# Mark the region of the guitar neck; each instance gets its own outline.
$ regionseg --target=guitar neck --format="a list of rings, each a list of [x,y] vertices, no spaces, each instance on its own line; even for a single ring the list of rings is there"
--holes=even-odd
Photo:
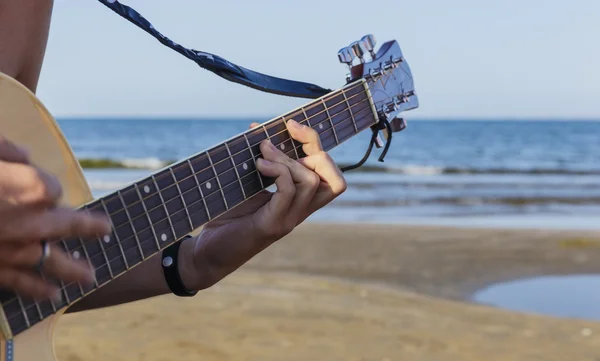
[[[38,302],[14,296],[14,301],[5,303],[3,307],[14,336],[59,310],[70,305],[128,271],[205,224],[242,203],[274,183],[273,179],[261,175],[256,168],[256,161],[261,155],[259,144],[266,138],[294,160],[305,156],[300,143],[291,138],[285,123],[291,119],[315,129],[319,135],[324,150],[328,151],[378,122],[377,114],[366,81],[359,80],[295,110],[236,136],[209,149],[178,162],[124,188],[82,206],[80,210],[97,212],[108,216],[113,224],[112,233],[96,240],[66,239],[58,243],[72,258],[86,260],[96,271],[96,283],[88,287],[76,283],[68,284],[60,283],[63,302],[46,301]]]

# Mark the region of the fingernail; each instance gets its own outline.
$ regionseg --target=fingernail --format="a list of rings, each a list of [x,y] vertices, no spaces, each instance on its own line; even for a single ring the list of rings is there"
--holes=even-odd
[[[268,166],[268,165],[272,164],[271,162],[263,158],[259,158],[258,161],[258,162]]]
[[[302,127],[299,123],[292,119],[290,119],[289,121],[288,119],[288,124],[293,128],[298,129],[296,130],[300,130]]]

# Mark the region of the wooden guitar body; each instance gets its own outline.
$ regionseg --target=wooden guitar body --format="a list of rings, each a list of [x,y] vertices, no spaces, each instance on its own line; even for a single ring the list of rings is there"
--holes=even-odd
[[[62,204],[76,207],[92,200],[92,194],[78,162],[57,123],[45,107],[31,91],[12,78],[0,72],[0,135],[16,143],[27,147],[30,152],[32,162],[41,168],[58,177],[63,189]],[[65,307],[54,315],[35,325],[26,332],[18,335],[11,341],[0,341],[0,361],[54,361],[55,357],[52,338],[54,326],[66,309]]]

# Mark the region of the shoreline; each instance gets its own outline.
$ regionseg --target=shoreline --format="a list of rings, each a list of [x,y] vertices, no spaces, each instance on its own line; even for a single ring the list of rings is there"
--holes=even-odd
[[[326,359],[333,360],[532,360],[595,360],[600,348],[600,323],[587,320],[561,318],[511,311],[475,302],[470,299],[474,292],[495,283],[550,274],[600,274],[600,231],[486,229],[468,229],[457,227],[323,223],[307,222],[215,286],[190,299],[180,299],[169,295],[110,308],[66,315],[57,327],[57,354],[60,359],[83,360],[167,360],[280,360],[283,353],[286,360]]]

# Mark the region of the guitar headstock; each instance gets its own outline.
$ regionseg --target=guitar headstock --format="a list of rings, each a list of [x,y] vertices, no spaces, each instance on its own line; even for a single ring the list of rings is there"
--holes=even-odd
[[[401,131],[405,125],[403,120],[399,117],[402,112],[413,109],[419,106],[411,71],[397,41],[389,41],[385,43],[375,52],[376,41],[372,35],[366,35],[361,40],[354,42],[347,47],[341,49],[338,53],[339,60],[349,66],[350,72],[346,80],[350,82],[363,78],[367,81],[372,97],[373,102],[379,114],[380,119],[386,119],[395,127],[401,127]]]

